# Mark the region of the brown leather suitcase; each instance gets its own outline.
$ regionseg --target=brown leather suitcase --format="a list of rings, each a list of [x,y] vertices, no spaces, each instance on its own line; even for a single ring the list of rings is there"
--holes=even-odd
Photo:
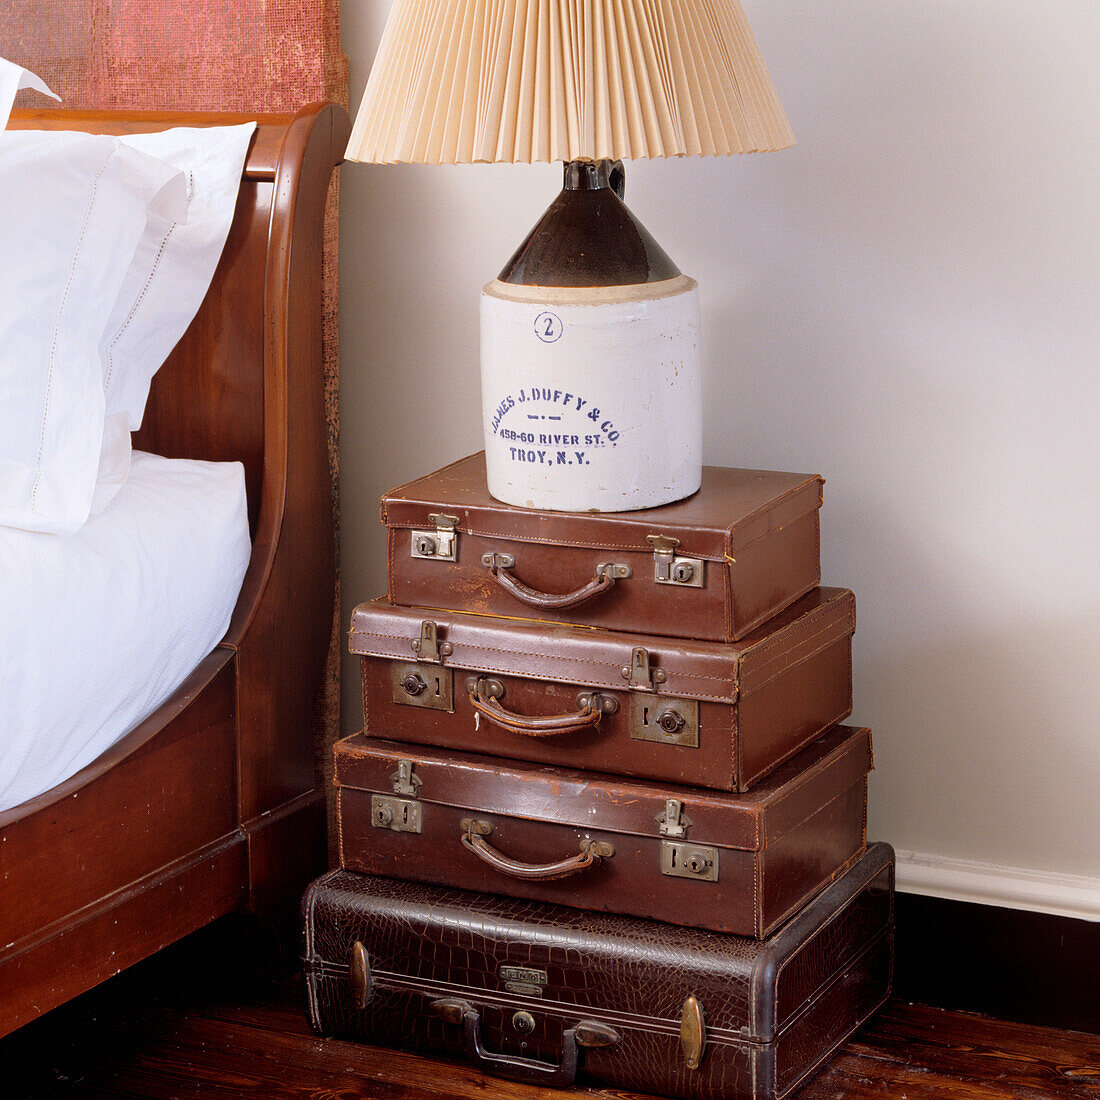
[[[864,848],[867,775],[872,765],[870,731],[838,726],[743,795],[514,762],[497,758],[377,740],[360,734],[336,743],[335,760],[340,861],[344,869],[501,893],[757,937],[767,936],[860,855]]]
[[[360,656],[367,735],[725,790],[744,791],[852,711],[851,639],[855,626],[855,600],[848,590],[818,588],[737,643],[698,642],[396,606],[380,599],[360,606],[353,613],[349,648]]]
[[[819,583],[819,516],[823,479],[815,475],[704,467],[701,489],[688,499],[654,509],[617,513],[567,513],[518,508],[502,504],[488,495],[483,451],[387,493],[382,499],[382,519],[388,528],[388,594],[392,603],[596,626],[648,634],[725,641],[739,639]]]
[[[860,861],[768,940],[762,942],[637,920],[336,871],[315,882],[304,899],[305,971],[311,1023],[322,1034],[468,1060],[488,1073],[550,1087],[584,1081],[694,1100],[777,1100],[794,1092],[887,999],[891,985],[893,932],[893,854],[888,845],[874,843]]]

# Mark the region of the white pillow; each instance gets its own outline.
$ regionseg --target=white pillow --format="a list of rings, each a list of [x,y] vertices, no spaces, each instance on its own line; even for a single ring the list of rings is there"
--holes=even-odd
[[[184,172],[188,186],[188,203],[185,217],[172,220],[152,210],[149,215],[150,228],[139,244],[101,341],[106,422],[92,513],[100,512],[117,492],[129,471],[130,431],[140,428],[152,377],[181,338],[200,307],[217,267],[233,218],[245,159],[255,122],[226,127],[177,128],[157,133],[126,135],[119,140]]]
[[[147,210],[171,219],[183,215],[187,192],[181,172],[110,137],[66,132],[3,131],[0,135],[0,257],[5,269],[0,282],[0,524],[51,533],[68,533],[78,529],[89,515],[102,441],[105,409],[99,344],[131,262],[148,224]]]
[[[60,99],[37,75],[0,57],[0,129],[6,127],[14,102],[15,96],[20,89],[27,88],[33,89],[52,97],[56,100]]]

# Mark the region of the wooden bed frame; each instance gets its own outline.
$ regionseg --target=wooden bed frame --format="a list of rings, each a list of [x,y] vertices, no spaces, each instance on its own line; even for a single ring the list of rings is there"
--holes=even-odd
[[[350,124],[343,108],[318,103],[292,116],[63,111],[14,111],[11,127],[80,130],[114,134],[258,120],[226,248],[203,307],[155,380],[136,447],[168,456],[241,461],[245,465],[253,552],[228,634],[168,701],[98,760],[58,787],[0,815],[0,1036],[231,910],[244,907],[274,919],[294,912],[305,884],[325,866],[325,797],[315,784],[312,711],[331,631],[334,588],[334,546],[321,365],[321,250],[323,217],[330,176],[344,153]],[[57,645],[66,645],[64,625],[58,624]]]

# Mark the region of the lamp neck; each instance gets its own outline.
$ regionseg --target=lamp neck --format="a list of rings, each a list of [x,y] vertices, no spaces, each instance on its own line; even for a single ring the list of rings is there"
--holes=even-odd
[[[569,191],[611,189],[622,200],[625,194],[625,169],[622,161],[605,159],[597,161],[578,159],[564,163],[563,189]]]
[[[564,165],[564,188],[498,276],[501,282],[525,286],[590,287],[626,286],[666,280],[680,275],[680,270],[622,202],[625,174],[621,160],[571,160]]]

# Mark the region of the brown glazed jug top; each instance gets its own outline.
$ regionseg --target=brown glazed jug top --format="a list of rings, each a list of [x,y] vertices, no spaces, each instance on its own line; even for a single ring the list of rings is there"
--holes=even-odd
[[[635,285],[671,279],[682,273],[622,201],[626,176],[621,161],[604,160],[597,162],[577,160],[565,163],[563,189],[498,276],[501,282],[517,285],[553,287],[586,287]]]

